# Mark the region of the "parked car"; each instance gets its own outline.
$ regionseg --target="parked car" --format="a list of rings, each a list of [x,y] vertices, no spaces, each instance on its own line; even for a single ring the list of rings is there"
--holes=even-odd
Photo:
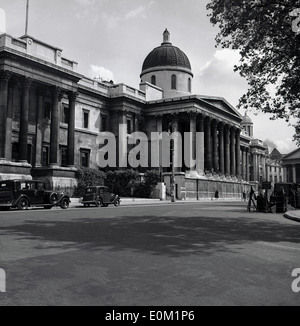
[[[106,207],[111,204],[116,205],[114,206],[119,206],[121,201],[119,196],[111,192],[111,191],[108,187],[102,186],[95,186],[93,187],[87,187],[85,191],[85,194],[83,198],[82,203],[85,207],[92,205],[94,205],[97,207]]]
[[[0,209],[4,210],[8,210],[11,208],[17,208],[20,210],[25,210],[31,207],[42,207],[46,209],[50,209],[55,206],[59,206],[63,209],[68,209],[70,202],[70,197],[62,193],[58,193],[53,191],[49,191],[45,190],[45,183],[38,181],[16,180],[11,180],[9,181],[0,181]]]

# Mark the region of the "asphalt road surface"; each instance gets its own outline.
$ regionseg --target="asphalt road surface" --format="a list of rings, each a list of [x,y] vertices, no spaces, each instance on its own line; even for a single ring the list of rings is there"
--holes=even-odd
[[[283,218],[282,214],[268,214],[248,213],[244,203],[184,203],[118,207],[60,210],[31,210],[23,212],[0,212],[0,268],[6,272],[6,293],[0,293],[0,305],[88,305],[111,306],[185,306],[230,305],[300,305],[300,293],[292,292],[292,284],[295,279],[292,275],[293,270],[300,267],[300,224]]]

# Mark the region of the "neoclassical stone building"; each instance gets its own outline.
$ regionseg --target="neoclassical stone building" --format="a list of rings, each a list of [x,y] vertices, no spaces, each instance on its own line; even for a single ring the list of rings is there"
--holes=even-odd
[[[210,197],[217,189],[222,197],[238,197],[244,189],[248,191],[250,184],[255,185],[264,180],[266,149],[260,141],[253,138],[253,123],[246,114],[244,118],[224,98],[195,95],[192,90],[193,76],[190,62],[185,53],[171,44],[170,33],[166,30],[163,35],[163,43],[152,51],[146,58],[142,68],[140,90],[126,85],[89,79],[77,72],[77,63],[62,56],[62,50],[38,40],[28,35],[18,38],[5,34],[0,35],[0,179],[32,178],[43,180],[51,187],[62,187],[72,189],[76,184],[75,174],[78,167],[99,168],[96,160],[99,147],[96,140],[100,132],[109,131],[115,135],[119,146],[126,146],[127,135],[139,130],[149,136],[153,132],[191,132],[192,136],[189,143],[193,159],[197,157],[197,163],[194,168],[177,168],[175,172],[176,194],[179,199]],[[170,169],[163,169],[159,166],[168,189],[170,188]],[[125,124],[128,130],[119,135],[119,124]],[[196,142],[196,132],[201,133],[200,142]]]

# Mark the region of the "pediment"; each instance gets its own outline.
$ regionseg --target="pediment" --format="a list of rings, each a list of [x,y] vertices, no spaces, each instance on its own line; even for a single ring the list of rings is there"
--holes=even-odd
[[[295,150],[285,156],[284,156],[283,160],[300,160],[300,148],[299,148]]]
[[[228,102],[223,98],[214,97],[204,96],[200,96],[201,100],[213,106],[222,111],[226,114],[226,113],[232,116],[235,116],[237,119],[242,120],[243,118],[241,114]]]

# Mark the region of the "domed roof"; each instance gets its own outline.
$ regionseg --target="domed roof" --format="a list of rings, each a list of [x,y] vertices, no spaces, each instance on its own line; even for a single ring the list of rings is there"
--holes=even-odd
[[[164,35],[164,42],[158,47],[153,50],[146,58],[142,67],[142,71],[153,68],[157,67],[166,66],[179,67],[191,70],[191,65],[189,60],[186,54],[177,47],[173,46],[169,39],[170,34],[166,28]]]
[[[252,119],[248,116],[247,112],[246,112],[244,117],[243,118],[242,124],[253,124],[253,123]]]

